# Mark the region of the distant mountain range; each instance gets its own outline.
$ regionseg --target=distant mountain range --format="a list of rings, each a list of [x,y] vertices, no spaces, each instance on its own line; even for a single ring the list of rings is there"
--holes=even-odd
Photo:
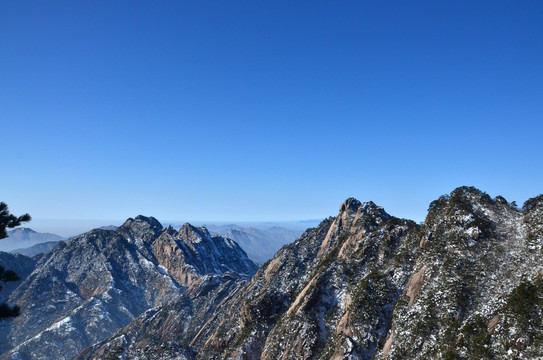
[[[127,359],[260,359],[264,360],[285,359],[409,360],[414,359],[543,359],[543,195],[527,201],[521,210],[501,197],[492,198],[476,188],[461,187],[431,203],[424,225],[394,217],[372,202],[362,203],[350,197],[341,205],[337,216],[326,219],[318,227],[308,230],[295,242],[284,247],[246,283],[221,282],[201,284],[164,307],[147,312],[122,329],[78,355],[77,360],[104,359],[120,356]]]
[[[164,228],[155,218],[139,216],[128,220],[116,230],[96,229],[76,237],[68,242],[60,242],[48,253],[33,259],[17,254],[0,253],[0,264],[17,271],[23,280],[2,290],[1,296],[11,304],[18,304],[21,308],[21,315],[15,319],[3,320],[0,329],[0,359],[70,359],[82,350],[126,325],[147,310],[165,305],[192,287],[207,283],[212,284],[231,281],[247,281],[259,268],[234,241],[220,236],[213,236],[205,229],[185,224],[177,231],[170,227]]]
[[[69,239],[50,233],[40,233],[30,228],[23,227],[8,231],[8,238],[0,240],[0,251],[3,251],[20,254],[31,257],[39,254],[46,253],[52,249],[60,241]],[[97,228],[104,230],[113,230],[117,229],[117,226],[111,225],[108,225]]]
[[[20,248],[9,251],[11,253],[15,253],[24,255],[30,257],[32,257],[36,255],[46,253],[53,249],[58,243],[60,241],[48,241],[50,242],[45,242],[41,243],[25,248]]]
[[[528,200],[521,208],[499,196],[493,198],[474,187],[461,187],[431,202],[424,224],[394,217],[373,202],[361,202],[351,197],[341,204],[337,215],[323,220],[317,227],[308,229],[295,241],[284,246],[258,269],[236,242],[202,227],[185,224],[178,230],[163,226],[154,218],[140,216],[128,220],[116,230],[95,230],[79,236],[67,243],[61,242],[49,253],[30,258],[16,254],[0,253],[0,264],[19,272],[23,280],[5,287],[0,294],[0,298],[22,307],[19,318],[2,321],[0,328],[0,359],[57,359],[250,360],[345,359],[350,360],[471,359],[543,359],[543,194]],[[244,236],[251,242],[253,230],[231,225],[216,230]]]
[[[233,224],[227,225],[204,225],[211,233],[221,235],[232,239],[238,243],[246,252],[250,258],[259,264],[262,264],[273,257],[273,256],[281,247],[294,241],[304,232],[300,230],[295,230],[277,226],[262,229],[258,229],[254,227],[243,227]]]
[[[284,245],[290,243],[298,238],[303,232],[300,228],[298,223],[292,228],[288,228],[268,223],[273,226],[264,226],[260,228],[249,226],[240,226],[235,224],[221,225],[202,225],[215,235],[219,235],[233,239],[246,251],[249,257],[258,264],[262,264],[269,259]],[[8,238],[0,240],[0,251],[3,251],[22,254],[31,257],[38,254],[50,251],[58,241],[67,239],[54,234],[46,233],[40,233],[28,228],[23,227],[8,231]],[[111,225],[107,225],[97,228],[104,230],[116,230],[117,226]],[[313,223],[313,220],[307,220],[306,223]]]
[[[17,249],[23,249],[28,248],[37,244],[48,242],[56,242],[66,239],[58,235],[47,233],[40,233],[33,230],[29,228],[23,227],[22,227],[7,231],[8,237],[0,240],[0,251],[4,251],[8,252]]]

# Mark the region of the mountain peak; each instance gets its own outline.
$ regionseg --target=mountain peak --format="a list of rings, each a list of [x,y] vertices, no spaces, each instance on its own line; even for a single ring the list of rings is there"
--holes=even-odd
[[[134,218],[128,218],[125,222],[121,227],[127,227],[132,226],[135,224],[140,224],[144,225],[145,224],[149,228],[162,230],[162,224],[155,218],[151,216],[152,217],[148,217],[141,215],[139,215]]]
[[[462,357],[467,359],[508,358],[542,359],[541,322],[536,317],[543,312],[543,287],[540,255],[543,250],[543,195],[527,201],[521,211],[501,197],[492,198],[474,187],[460,187],[430,204],[427,223],[421,227],[412,221],[393,217],[374,203],[349,198],[342,204],[338,215],[305,232],[296,242],[282,248],[248,283],[230,281],[220,283],[218,275],[191,281],[190,299],[188,292],[145,319],[141,318],[87,352],[77,359],[100,359],[121,353],[129,359],[141,354],[166,359],[182,356],[195,359],[248,357],[266,359],[289,358],[356,359],[400,359]],[[231,257],[219,257],[236,246],[228,241],[215,238],[188,242],[192,255],[207,259],[208,254],[217,254],[218,262],[192,263],[195,269],[218,268],[217,274],[226,274],[225,264],[232,264]],[[196,239],[200,230],[187,224],[182,229]],[[184,252],[185,245],[176,240]],[[195,329],[181,332],[176,329]]]
[[[337,218],[342,220],[337,223],[341,226],[347,224],[352,224],[361,218],[372,219],[378,223],[385,221],[391,217],[384,209],[384,208],[377,205],[371,201],[361,203],[358,199],[350,197],[340,206],[340,210]]]
[[[356,199],[357,198],[350,197],[341,204],[339,211],[339,217],[357,214],[364,215],[376,216],[385,219],[389,218],[390,216],[384,209],[384,208],[377,205],[371,201],[365,202],[363,203]]]
[[[377,214],[381,217],[387,218],[391,216],[385,211],[383,207],[376,205],[374,202],[370,201],[368,202],[364,202],[361,207],[360,210],[361,212],[366,213]]]
[[[350,197],[344,201],[341,205],[339,211],[341,213],[345,212],[350,210],[356,212],[362,203],[354,197]]]
[[[154,217],[139,216],[128,219],[115,231],[96,229],[80,235],[56,247],[35,264],[35,271],[19,271],[17,267],[4,262],[19,273],[27,276],[10,295],[9,303],[18,304],[25,310],[12,327],[2,328],[2,336],[11,342],[0,342],[0,358],[72,358],[81,350],[126,325],[147,310],[167,304],[182,294],[185,289],[201,277],[222,275],[233,271],[245,280],[259,269],[238,245],[229,239],[209,236],[208,230],[185,224],[178,235],[173,227],[164,228]],[[237,282],[236,275],[227,274],[224,281]],[[6,286],[1,295],[15,288]],[[42,347],[47,338],[48,348]]]
[[[167,225],[169,226],[165,229],[164,228],[164,232],[172,236],[176,235],[177,233],[177,232],[171,225]]]
[[[162,224],[155,218],[151,216],[152,217],[148,217],[141,215],[137,215],[134,220],[148,223],[149,224],[154,227],[162,228]]]
[[[493,199],[486,193],[472,186],[463,186],[457,188],[451,192],[450,197],[451,200],[455,199],[457,200],[461,199],[465,201],[478,202],[489,202]]]
[[[524,211],[530,211],[534,209],[543,207],[543,194],[541,194],[537,196],[529,199],[524,203],[523,208]]]
[[[11,234],[33,234],[37,232],[33,230],[33,229],[25,227],[21,227],[8,231],[8,235]]]
[[[132,233],[136,237],[145,239],[149,241],[155,238],[162,232],[163,228],[162,224],[158,220],[153,217],[148,217],[141,215],[139,215],[134,218],[128,218],[116,231],[119,233]]]
[[[180,229],[178,233],[185,241],[191,243],[195,242],[199,242],[205,238],[210,238],[210,234],[206,227],[196,227],[191,224],[187,222]]]
[[[6,251],[21,250],[35,245],[40,243],[52,241],[58,241],[63,240],[63,237],[54,234],[46,233],[41,233],[29,228],[23,227],[19,227],[12,230],[7,231],[8,236],[9,237],[1,240],[0,249],[2,251]]]

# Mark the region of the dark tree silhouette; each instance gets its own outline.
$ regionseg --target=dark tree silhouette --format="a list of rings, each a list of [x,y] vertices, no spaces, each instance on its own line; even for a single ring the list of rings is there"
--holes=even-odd
[[[7,228],[13,228],[19,226],[22,222],[26,222],[31,220],[30,214],[25,214],[21,216],[17,217],[9,213],[8,206],[4,202],[0,202],[0,239],[3,239],[7,237]],[[0,319],[18,316],[20,311],[18,306],[11,307],[5,303],[1,303],[0,306]],[[5,269],[4,267],[0,265],[0,282],[16,281],[20,279],[14,271]],[[0,291],[2,288],[1,283],[0,285]]]

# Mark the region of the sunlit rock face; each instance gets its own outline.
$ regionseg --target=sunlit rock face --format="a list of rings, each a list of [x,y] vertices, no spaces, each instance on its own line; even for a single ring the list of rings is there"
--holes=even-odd
[[[363,203],[351,198],[341,205],[338,216],[323,221],[318,227],[308,230],[295,242],[282,248],[273,259],[263,265],[252,279],[219,279],[205,285],[208,290],[200,292],[198,283],[191,284],[192,292],[200,294],[197,299],[189,302],[187,297],[179,298],[155,313],[142,316],[118,333],[80,354],[80,358],[103,358],[109,354],[123,354],[129,358],[225,358],[270,359],[334,357],[348,353],[359,357],[374,353],[379,346],[379,340],[386,336],[396,301],[401,295],[415,265],[412,255],[418,247],[417,225],[410,221],[394,218],[372,202]]]
[[[187,224],[178,232],[171,228],[164,228],[155,218],[139,216],[129,219],[115,231],[97,229],[77,237],[67,243],[61,242],[50,252],[34,260],[33,269],[17,287],[11,291],[8,301],[21,307],[21,315],[15,319],[3,321],[0,327],[0,336],[7,341],[2,341],[2,358],[35,359],[71,359],[86,347],[109,336],[149,309],[162,307],[181,295],[191,285],[203,276],[231,272],[245,276],[252,276],[258,268],[232,240],[220,237],[211,237],[204,228],[195,228]]]
[[[295,242],[282,248],[272,259],[263,265],[252,279],[224,274],[194,281],[183,295],[162,308],[146,313],[112,336],[80,353],[79,359],[101,359],[110,356],[145,359],[522,359],[537,359],[543,357],[542,317],[543,313],[542,253],[543,249],[543,197],[529,199],[521,210],[501,197],[492,198],[476,188],[461,187],[431,203],[424,224],[393,217],[372,202],[363,203],[351,198],[342,203],[337,216],[324,220],[318,227],[308,230]]]

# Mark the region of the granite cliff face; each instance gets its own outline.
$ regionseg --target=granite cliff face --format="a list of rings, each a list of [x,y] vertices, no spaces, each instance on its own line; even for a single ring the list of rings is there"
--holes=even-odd
[[[171,228],[163,229],[159,222],[151,217],[138,216],[134,219],[129,219],[115,231],[97,229],[77,237],[67,243],[61,242],[50,252],[38,258],[31,273],[11,292],[8,301],[21,307],[22,316],[0,323],[0,336],[8,341],[2,341],[2,358],[35,359],[70,359],[86,347],[106,337],[127,324],[150,308],[160,307],[170,302],[185,291],[187,287],[206,274],[222,274],[229,271],[250,276],[258,269],[235,243],[226,238],[209,236],[205,229],[199,229],[187,224],[178,232]]]
[[[361,203],[354,199],[348,199],[341,207],[339,216],[324,220],[317,228],[307,230],[294,244],[283,247],[272,260],[262,266],[250,282],[233,287],[228,296],[212,312],[209,305],[213,296],[205,301],[186,305],[195,316],[206,320],[198,324],[189,323],[186,316],[171,317],[171,306],[177,306],[179,299],[147,318],[141,318],[110,338],[80,354],[80,358],[103,358],[109,353],[105,349],[115,349],[115,354],[151,359],[160,358],[195,358],[202,359],[225,358],[270,359],[335,357],[347,354],[369,354],[375,352],[381,338],[387,334],[394,305],[410,275],[414,263],[409,257],[409,251],[418,245],[416,238],[410,236],[410,230],[417,227],[416,223],[391,217],[381,208],[372,203]],[[163,330],[158,324],[174,322],[174,328],[196,328],[197,332],[177,333]],[[136,342],[126,333],[141,334]],[[372,295],[374,302],[366,303]]]
[[[431,204],[428,216],[422,229],[415,269],[410,281],[417,284],[413,301],[399,302],[396,306],[387,342],[389,346],[381,351],[382,358],[393,359],[418,358],[455,359],[540,359],[543,355],[543,287],[540,280],[543,268],[542,254],[543,246],[543,196],[528,200],[521,211],[501,197],[493,199],[475,188],[459,188]]]
[[[247,256],[238,244],[231,239],[220,236],[211,236],[205,227],[197,228],[187,223],[177,232],[171,227],[166,229],[156,240],[152,245],[153,252],[169,273],[182,285],[189,286],[203,274],[221,274],[228,271],[234,271],[243,274],[254,274],[258,268]]]
[[[408,220],[395,218],[371,202],[362,203],[352,198],[343,203],[337,216],[323,221],[318,227],[308,230],[295,242],[282,248],[273,259],[263,265],[252,279],[211,277],[191,283],[191,290],[164,307],[145,314],[112,336],[82,352],[78,359],[132,358],[145,359],[537,359],[543,357],[543,285],[541,278],[543,271],[543,196],[531,199],[520,209],[500,197],[492,198],[475,188],[461,187],[431,203],[425,224],[420,225]]]

